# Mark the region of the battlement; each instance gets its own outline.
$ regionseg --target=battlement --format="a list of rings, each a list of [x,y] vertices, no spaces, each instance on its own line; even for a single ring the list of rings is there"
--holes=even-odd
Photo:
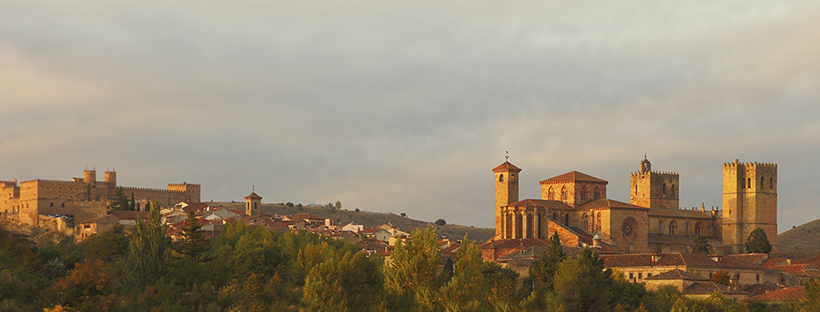
[[[118,188],[124,191],[138,191],[157,192],[161,192],[180,193],[184,193],[184,191],[178,190],[159,189],[153,188],[132,187],[128,187],[122,186]]]
[[[662,175],[679,176],[679,173],[677,172],[657,171],[651,171],[647,172],[632,172],[631,175],[634,176],[638,176],[648,174],[658,175]]]
[[[168,184],[169,187],[176,187],[193,186],[198,187],[202,185],[198,184],[192,184],[185,182],[184,183],[174,184]]]
[[[755,162],[741,163],[737,158],[734,162],[728,163],[724,163],[723,166],[725,168],[729,168],[741,166],[746,167],[754,167],[773,168],[777,168],[777,164],[775,163],[761,163]]]

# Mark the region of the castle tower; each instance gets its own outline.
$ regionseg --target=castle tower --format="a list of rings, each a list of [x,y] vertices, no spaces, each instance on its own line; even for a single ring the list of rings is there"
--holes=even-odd
[[[723,199],[722,228],[722,236],[724,244],[731,246],[734,253],[745,253],[744,244],[753,230],[757,228],[763,229],[766,233],[769,241],[775,250],[777,245],[777,165],[762,163],[741,163],[737,158],[734,162],[723,165]]]
[[[104,181],[113,185],[114,186],[116,186],[116,172],[112,170],[113,171],[105,171],[104,174]]]
[[[496,237],[502,237],[503,226],[504,222],[501,208],[510,204],[518,201],[518,175],[521,169],[506,161],[492,170],[495,174],[495,233]]]
[[[83,173],[83,181],[86,183],[91,184],[96,182],[96,171],[92,169],[92,170],[85,169]]]
[[[679,174],[671,172],[657,172],[651,170],[651,164],[646,157],[641,162],[639,171],[631,174],[630,179],[630,203],[637,206],[653,208],[679,209]]]
[[[250,216],[254,216],[259,215],[259,208],[261,205],[261,201],[262,197],[258,195],[253,191],[251,194],[245,197],[246,203],[245,208],[246,214]]]

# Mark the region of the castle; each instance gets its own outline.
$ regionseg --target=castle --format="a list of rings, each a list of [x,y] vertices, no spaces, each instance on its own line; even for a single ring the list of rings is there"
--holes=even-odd
[[[586,244],[607,246],[616,252],[633,253],[654,253],[689,252],[697,235],[705,237],[710,244],[713,254],[745,253],[743,245],[753,229],[763,228],[775,250],[777,245],[777,164],[742,163],[737,160],[723,165],[723,209],[683,209],[679,207],[679,173],[653,171],[649,160],[645,157],[640,163],[639,170],[630,175],[630,203],[607,199],[607,181],[579,172],[573,171],[541,181],[541,199],[518,199],[518,182],[521,169],[507,161],[493,169],[495,177],[495,237],[483,245],[485,259],[494,260],[523,247],[544,244],[551,233],[558,233],[564,245],[575,246]]]
[[[70,181],[44,180],[40,179],[20,182],[19,186],[16,179],[9,181],[0,181],[0,194],[2,198],[0,205],[0,212],[9,215],[16,215],[20,222],[35,226],[39,226],[39,216],[56,214],[65,215],[74,215],[75,208],[89,202],[96,202],[113,200],[117,189],[121,190],[124,195],[138,199],[147,199],[159,201],[163,205],[171,206],[179,202],[200,202],[200,185],[184,183],[178,184],[168,184],[167,189],[157,189],[117,186],[116,171],[104,171],[104,181],[96,181],[96,171],[86,169],[83,174],[83,178],[74,178]]]

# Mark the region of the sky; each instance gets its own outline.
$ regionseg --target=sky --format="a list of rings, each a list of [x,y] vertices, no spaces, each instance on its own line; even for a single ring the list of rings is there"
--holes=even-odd
[[[731,161],[778,163],[778,231],[820,218],[820,77],[820,3],[814,1],[690,1],[684,2],[448,1],[0,1],[0,180],[69,179],[82,176],[83,169],[117,169],[119,185],[159,188],[182,182],[202,184],[202,201],[240,201],[254,189],[266,203],[343,203],[343,208],[404,214],[417,219],[487,227],[494,226],[493,168],[503,162],[508,150],[510,161],[520,168],[520,198],[540,198],[539,181],[575,170],[609,181],[608,198],[629,202],[629,176],[646,154],[654,170],[679,172],[681,207],[722,206],[722,165]]]

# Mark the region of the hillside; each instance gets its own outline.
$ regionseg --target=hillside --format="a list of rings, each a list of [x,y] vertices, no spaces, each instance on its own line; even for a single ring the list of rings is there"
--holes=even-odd
[[[417,220],[390,213],[386,213],[359,211],[359,212],[343,209],[339,210],[316,206],[290,207],[278,204],[262,204],[261,212],[272,215],[276,214],[281,215],[292,215],[300,213],[308,213],[319,217],[332,219],[338,224],[346,224],[353,222],[369,227],[375,227],[388,222],[398,227],[403,231],[410,232],[415,229],[424,228],[429,223],[437,228],[437,233],[451,239],[462,239],[466,233],[468,238],[482,243],[492,237],[494,233],[494,229],[471,227],[473,226],[451,225],[437,226],[430,221],[425,221]],[[227,202],[214,202],[210,204],[217,206],[222,205],[227,208],[237,210],[244,211],[244,203],[239,202],[235,203]]]
[[[778,251],[788,252],[797,251],[820,251],[820,219],[803,224],[778,235]]]

